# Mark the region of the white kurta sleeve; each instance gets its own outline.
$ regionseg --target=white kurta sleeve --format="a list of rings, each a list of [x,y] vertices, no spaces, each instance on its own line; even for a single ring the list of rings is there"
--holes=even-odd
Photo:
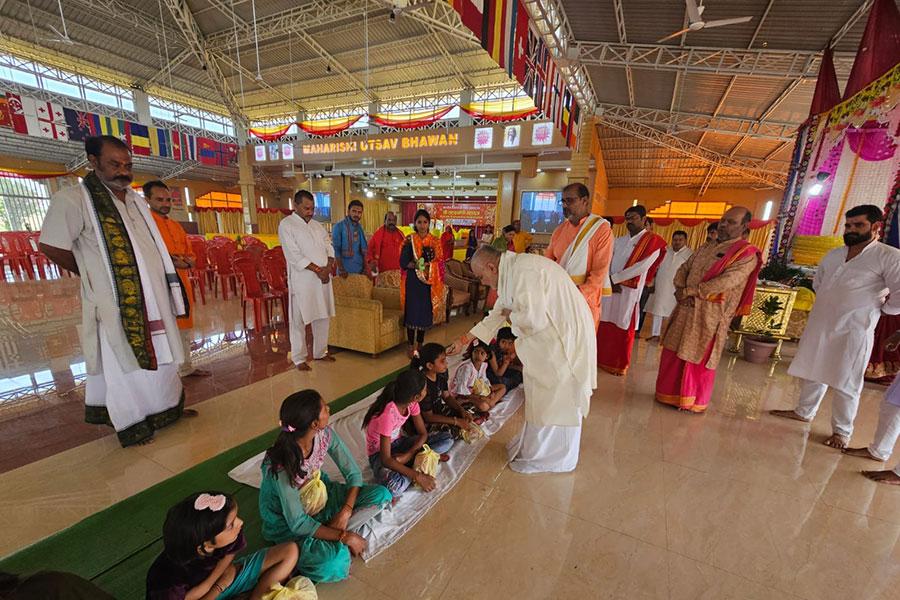
[[[80,204],[67,196],[53,198],[41,228],[40,242],[49,246],[65,250],[72,251],[73,243],[78,237],[84,227],[83,215]]]
[[[889,290],[889,295],[886,301],[882,307],[882,311],[889,315],[896,315],[900,314],[900,259],[898,259],[898,252],[891,252],[884,255],[883,275],[886,286]]]
[[[498,300],[487,316],[474,327],[469,332],[485,343],[490,344],[493,340],[500,329],[505,326],[508,320],[507,316],[503,314],[503,310],[508,310],[508,307],[503,306],[499,300]]]
[[[286,259],[289,266],[294,266],[300,269],[304,269],[312,262],[305,255],[296,237],[296,232],[282,221],[282,226],[279,227],[279,241],[281,242]]]
[[[336,255],[332,241],[324,227],[322,227],[323,238],[326,249],[326,254],[328,258],[335,258]]]
[[[655,250],[650,256],[645,259],[640,261],[634,265],[616,273],[611,274],[610,277],[612,283],[616,284],[639,276],[650,269],[659,254],[659,250]]]

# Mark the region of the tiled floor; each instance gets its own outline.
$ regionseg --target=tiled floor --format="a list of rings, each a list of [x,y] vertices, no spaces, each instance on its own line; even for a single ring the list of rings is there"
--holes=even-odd
[[[399,542],[369,563],[355,562],[349,581],[318,586],[321,599],[510,598],[786,599],[900,599],[900,489],[871,483],[858,474],[859,469],[878,468],[877,463],[846,457],[820,443],[829,431],[830,407],[828,398],[813,425],[771,418],[765,410],[791,406],[799,387],[786,373],[788,359],[774,366],[752,365],[729,355],[722,360],[711,410],[702,416],[679,413],[652,401],[659,346],[640,341],[627,379],[601,373],[591,412],[584,425],[579,468],[571,474],[524,476],[507,470],[504,446],[522,424],[519,415],[494,437],[458,485]],[[124,450],[108,435],[0,475],[0,554],[6,554],[273,427],[282,397],[303,386],[317,387],[327,397],[338,396],[406,363],[401,348],[374,360],[348,351],[311,373],[277,372],[279,366],[243,366],[242,376],[221,387],[247,382],[245,387],[219,393],[214,379],[198,418],[181,422],[161,434],[154,445]],[[884,388],[866,386],[853,443],[867,444],[873,433]],[[459,319],[433,332],[436,340],[445,342],[462,331],[471,320]]]

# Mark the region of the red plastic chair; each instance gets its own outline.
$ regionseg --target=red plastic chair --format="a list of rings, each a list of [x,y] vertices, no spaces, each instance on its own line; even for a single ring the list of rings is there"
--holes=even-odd
[[[223,301],[228,299],[228,284],[230,283],[234,294],[238,295],[237,280],[237,276],[234,270],[228,248],[222,245],[214,244],[209,249],[209,257],[214,269],[214,282],[213,287],[214,295],[218,298],[218,290],[221,284]]]
[[[190,272],[190,277],[191,281],[196,283],[200,290],[202,300],[205,305],[205,289],[213,290],[214,282],[214,270],[210,263],[208,252],[209,245],[203,236],[188,236],[188,240],[191,246],[195,259],[195,263],[194,267]]]
[[[30,246],[26,246],[22,238],[22,233],[27,236],[28,232],[5,232],[0,235],[0,250],[2,250],[4,260],[9,267],[14,279],[31,280],[35,278],[33,267],[29,254]]]
[[[270,318],[274,311],[274,301],[280,301],[285,325],[289,324],[289,305],[286,261],[280,247],[268,251],[263,254],[261,262],[261,270],[269,291]]]
[[[254,322],[254,327],[257,331],[261,331],[263,327],[269,324],[268,301],[268,295],[264,292],[260,283],[256,269],[250,257],[237,257],[232,262],[234,270],[241,280],[241,295],[242,317],[244,330],[247,330],[246,308],[248,302],[253,302]]]
[[[246,246],[243,251],[249,255],[253,261],[258,271],[261,271],[261,261],[262,257],[267,250],[265,245],[261,244],[253,244]]]
[[[261,246],[264,250],[267,248],[264,242],[257,238],[251,235],[246,235],[241,238],[241,243],[246,250],[250,246]]]

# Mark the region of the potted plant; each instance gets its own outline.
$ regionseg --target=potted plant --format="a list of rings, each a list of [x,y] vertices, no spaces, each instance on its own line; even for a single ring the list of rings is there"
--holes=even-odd
[[[765,326],[757,330],[755,335],[748,336],[744,339],[743,352],[745,360],[752,363],[763,363],[769,359],[777,346],[778,340],[772,335],[782,327],[782,321],[775,322],[775,317],[785,308],[782,300],[775,296],[770,296],[756,307],[765,317]]]

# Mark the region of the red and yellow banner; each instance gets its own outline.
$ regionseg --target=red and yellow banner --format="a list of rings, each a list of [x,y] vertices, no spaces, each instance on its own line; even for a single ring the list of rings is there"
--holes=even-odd
[[[363,115],[352,115],[350,116],[340,117],[328,119],[310,120],[299,121],[297,125],[305,132],[312,135],[327,136],[339,133],[349,128],[357,122]]]
[[[292,123],[281,125],[275,125],[251,128],[249,130],[250,134],[264,141],[273,142],[282,138],[290,128]]]
[[[13,168],[0,169],[0,177],[17,178],[22,179],[41,180],[67,176],[70,173],[62,172],[49,172],[33,170]]]
[[[500,122],[520,120],[539,112],[530,97],[517,97],[508,99],[473,102],[460,106],[461,109],[473,117],[495,122]]]
[[[431,124],[439,120],[452,110],[453,106],[436,107],[422,110],[387,113],[374,113],[369,115],[370,122],[381,126],[405,129],[411,129],[423,127]]]

